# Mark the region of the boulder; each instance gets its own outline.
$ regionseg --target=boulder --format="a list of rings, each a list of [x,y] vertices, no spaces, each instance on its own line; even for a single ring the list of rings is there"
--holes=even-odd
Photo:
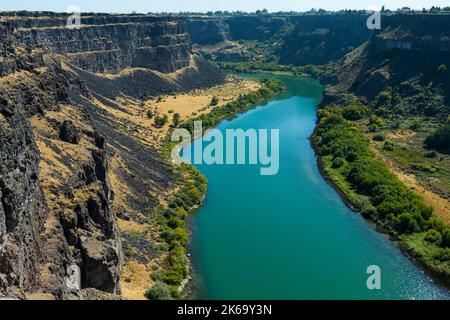
[[[63,141],[74,144],[78,144],[80,140],[80,136],[78,131],[71,121],[69,120],[65,120],[61,126],[60,129],[60,139]]]
[[[92,288],[116,294],[120,292],[119,282],[120,274],[120,268],[118,267],[121,263],[121,259],[120,248],[117,247],[113,241],[108,240],[104,241],[100,241],[96,239],[81,237],[81,251],[84,258],[84,264],[82,272],[82,287],[87,288]]]

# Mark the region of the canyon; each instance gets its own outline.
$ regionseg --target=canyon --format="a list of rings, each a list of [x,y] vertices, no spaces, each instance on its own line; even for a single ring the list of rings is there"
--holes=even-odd
[[[440,65],[450,66],[449,15],[405,14],[383,16],[383,29],[373,32],[365,27],[366,14],[357,13],[315,14],[280,14],[229,16],[172,16],[132,14],[82,14],[80,29],[68,29],[65,24],[69,15],[49,12],[0,12],[0,297],[20,299],[120,299],[133,296],[141,298],[151,282],[150,274],[164,265],[168,250],[160,237],[160,226],[154,224],[162,207],[168,207],[176,194],[186,186],[179,184],[183,177],[163,155],[160,146],[169,127],[156,128],[147,113],[180,98],[180,94],[202,97],[202,101],[210,100],[211,89],[230,83],[229,79],[213,62],[271,62],[291,67],[328,64],[329,68],[319,77],[326,86],[323,107],[327,104],[339,105],[350,96],[369,106],[373,112],[404,110],[406,105],[423,106],[421,92],[426,85],[430,96],[442,96],[431,119],[440,124],[448,113],[450,85],[449,72],[435,75]],[[234,79],[233,94],[223,95],[220,105],[237,98],[242,93],[258,91],[258,85],[246,86]],[[377,105],[382,91],[400,94],[405,105]],[[209,111],[206,105],[182,114],[184,120]],[[197,176],[192,183],[197,186],[204,181]],[[418,107],[411,114],[422,114],[423,110]],[[164,115],[174,111],[168,107]]]

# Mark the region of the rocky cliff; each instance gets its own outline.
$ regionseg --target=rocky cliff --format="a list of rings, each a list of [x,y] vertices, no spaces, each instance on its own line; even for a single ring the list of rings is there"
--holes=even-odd
[[[251,48],[246,48],[235,43],[241,41],[256,41],[260,43],[264,43],[263,47],[268,53],[272,52],[281,64],[297,65],[318,64],[323,64],[340,59],[347,53],[351,51],[369,39],[371,32],[366,26],[367,15],[357,14],[340,14],[290,15],[258,15],[211,17],[192,17],[187,19],[187,29],[193,43],[202,46],[218,45],[226,41],[225,46],[220,46],[207,56],[218,61],[245,61],[256,58]]]
[[[292,32],[285,38],[284,43],[279,53],[279,61],[283,64],[299,65],[314,64],[324,64],[341,59],[346,54],[368,40],[372,32],[366,25],[367,16],[358,14],[335,14],[331,15],[319,15],[303,16],[296,24]]]
[[[186,19],[187,30],[194,44],[203,45],[210,45],[217,44],[226,40],[235,41],[244,40],[275,41],[286,36],[301,18],[298,16],[246,15],[247,16],[197,17],[190,17]]]
[[[450,44],[450,15],[410,14],[412,15],[394,15],[382,17],[382,29],[376,31],[368,42],[347,55],[331,75],[336,85],[329,88],[326,93],[330,98],[345,92],[351,92],[373,104],[379,103],[377,97],[383,90],[395,97],[397,102],[388,108],[398,108],[396,112],[409,112],[430,115],[445,115],[448,110],[450,95],[450,75],[447,69],[450,64],[449,48]],[[432,101],[433,98],[442,97],[443,101]]]
[[[83,27],[77,31],[64,28],[67,16],[50,13],[6,13],[0,16],[0,133],[0,297],[25,298],[96,298],[103,292],[115,295],[120,293],[120,278],[124,257],[122,244],[135,241],[132,237],[125,237],[119,230],[116,216],[129,217],[123,206],[126,201],[128,210],[141,214],[157,204],[157,195],[168,191],[174,180],[170,167],[153,146],[141,142],[133,135],[139,130],[146,130],[130,125],[129,121],[116,119],[115,111],[119,109],[128,114],[126,107],[141,108],[142,98],[211,86],[223,82],[224,76],[204,60],[191,54],[190,45],[182,23],[178,19],[135,16],[90,15],[82,18]],[[140,243],[140,249],[151,251],[155,243]]]
[[[106,173],[108,169],[107,152],[98,142],[98,137],[85,108],[73,102],[70,96],[89,96],[86,88],[57,64],[46,62],[42,55],[33,54],[30,49],[18,45],[14,39],[13,30],[10,26],[0,26],[1,46],[0,122],[1,165],[0,178],[0,295],[23,298],[39,294],[61,298],[73,296],[77,297],[81,288],[91,287],[113,293],[119,293],[118,279],[122,260],[121,241],[111,207],[113,196]]]
[[[65,56],[73,64],[88,71],[114,73],[129,67],[140,67],[153,69],[166,73],[172,72],[189,65],[190,47],[189,38],[185,30],[185,24],[177,18],[143,16],[93,15],[82,15],[81,20],[81,28],[66,28],[68,15],[41,14],[40,16],[27,15],[5,17],[15,29],[15,34],[18,42],[27,47],[35,49],[41,48],[48,52]]]
[[[24,100],[19,107],[11,99],[4,84],[4,77],[12,73],[25,69],[32,70],[33,65],[38,66],[43,64],[41,57],[24,56],[21,62],[17,57],[17,53],[13,45],[12,28],[0,25],[0,70],[2,78],[2,84],[0,88],[0,142],[1,146],[0,157],[1,161],[0,174],[0,292],[9,291],[11,295],[20,294],[19,288],[31,288],[38,283],[37,273],[42,254],[42,238],[40,234],[46,214],[46,208],[41,189],[38,182],[39,162],[40,157],[27,118],[27,114],[38,112],[37,108],[27,111]],[[23,100],[27,98],[21,95],[19,99]],[[28,99],[33,99],[28,92]]]
[[[414,15],[407,15],[385,16],[382,18],[383,26],[382,30],[377,30],[372,41],[374,46],[378,49],[386,49],[384,50],[395,49],[413,50],[424,51],[450,51],[449,26],[449,15],[436,15],[416,14]]]
[[[186,24],[188,33],[191,39],[192,43],[202,45],[212,45],[226,41],[228,32],[229,32],[228,27],[221,18],[213,18],[193,17],[186,20]]]

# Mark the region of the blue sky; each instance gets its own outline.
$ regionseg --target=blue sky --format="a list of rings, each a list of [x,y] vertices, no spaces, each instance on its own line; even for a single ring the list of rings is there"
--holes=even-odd
[[[446,6],[450,5],[450,0],[385,0],[378,2],[378,0],[354,0],[350,1],[342,0],[69,0],[0,0],[0,11],[9,10],[34,10],[65,11],[69,5],[76,5],[80,7],[83,12],[115,12],[128,13],[133,11],[140,12],[152,12],[207,11],[226,10],[233,11],[237,10],[250,11],[266,8],[270,11],[286,11],[290,10],[299,11],[304,11],[314,8],[322,8],[332,10],[336,10],[348,8],[357,9],[364,9],[381,7],[383,5],[390,9],[406,6],[420,9],[424,7],[439,6]]]

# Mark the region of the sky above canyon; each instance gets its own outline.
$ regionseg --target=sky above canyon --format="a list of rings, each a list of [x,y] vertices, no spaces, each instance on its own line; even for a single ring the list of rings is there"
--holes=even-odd
[[[379,2],[372,0],[355,0],[351,1],[339,0],[211,0],[167,0],[165,1],[157,0],[72,0],[68,1],[64,0],[43,0],[39,1],[33,0],[0,0],[0,11],[19,10],[43,10],[63,12],[71,5],[75,5],[81,8],[81,12],[106,12],[129,13],[134,11],[143,13],[150,12],[171,12],[190,11],[201,12],[221,10],[236,11],[236,10],[247,11],[253,11],[266,8],[270,11],[306,11],[312,8],[321,8],[329,10],[352,9],[374,9],[379,8],[383,5],[389,9],[394,9],[406,6],[416,9],[420,9],[424,7],[438,6],[442,7],[450,5],[449,0],[436,0],[432,1],[424,0],[386,0]]]

